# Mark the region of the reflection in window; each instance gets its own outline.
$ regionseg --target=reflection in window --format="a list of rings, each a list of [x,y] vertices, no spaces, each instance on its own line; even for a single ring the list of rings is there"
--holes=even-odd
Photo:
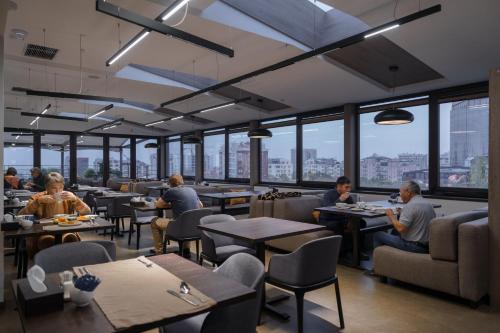
[[[17,171],[17,176],[25,183],[31,176],[30,170],[33,166],[33,135],[20,135],[20,133],[14,133],[4,132],[4,158],[3,169],[4,173],[9,167],[14,167]]]
[[[158,148],[146,148],[145,146],[148,144],[157,144],[157,139],[151,139],[147,140],[143,139],[137,139],[136,144],[136,178],[141,179],[155,179],[158,177],[157,172],[157,168]]]
[[[103,138],[95,136],[81,136],[77,138],[77,180],[78,184],[97,186],[101,186],[103,178]],[[65,159],[65,164],[69,165],[69,156],[67,156],[67,164]]]
[[[264,182],[272,182],[293,183],[296,179],[296,126],[287,126],[269,129],[273,135],[271,138],[261,140],[261,180]]]
[[[303,170],[303,181],[322,181],[333,182],[344,173],[343,157],[344,135],[344,128],[342,119],[341,120],[331,121],[303,125],[303,148],[302,152]]]
[[[183,175],[186,176],[195,176],[196,164],[196,145],[194,144],[183,144]]]
[[[414,180],[420,184],[421,188],[428,188],[428,105],[402,108],[413,113],[415,119],[412,123],[403,125],[378,125],[374,123],[374,118],[378,112],[367,113],[359,115],[360,129],[360,186],[364,187],[387,188],[398,188],[406,180]]]
[[[167,144],[169,145],[168,164],[169,168],[168,167],[169,173],[170,175],[179,174],[181,173],[181,142],[179,141],[171,141]]]
[[[69,143],[70,137],[67,135],[62,135],[46,134],[41,136],[41,166],[43,174],[50,172],[57,172],[63,175],[66,181],[68,181],[70,175],[69,156]]]
[[[488,136],[489,98],[480,98],[440,104],[440,186],[447,187],[472,188],[482,188],[486,189],[488,186]]]
[[[250,178],[250,139],[245,131],[240,133],[233,133],[229,134],[228,169],[228,177],[235,179],[246,179]]]
[[[224,133],[219,135],[210,135],[204,137],[204,178],[211,179],[225,179],[225,137]]]
[[[110,172],[110,178],[130,178],[130,139],[125,138],[121,138],[111,137],[110,140],[109,166]]]

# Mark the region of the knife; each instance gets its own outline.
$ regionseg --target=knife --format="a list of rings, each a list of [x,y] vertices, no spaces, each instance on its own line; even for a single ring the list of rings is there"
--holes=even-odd
[[[183,297],[177,292],[173,290],[168,289],[167,292],[172,295],[179,298],[179,299],[183,300],[188,303],[194,306],[199,306],[199,304],[192,301],[184,297]]]

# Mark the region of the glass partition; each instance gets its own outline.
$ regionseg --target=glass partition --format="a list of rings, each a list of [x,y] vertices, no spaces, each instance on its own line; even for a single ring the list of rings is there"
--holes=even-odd
[[[196,168],[196,145],[194,144],[183,144],[183,176],[193,177],[195,176]]]
[[[68,135],[45,134],[41,136],[41,168],[43,173],[53,172],[57,172],[64,176],[66,182],[68,182],[70,175],[69,144],[70,136]]]
[[[33,135],[29,135],[15,132],[3,132],[4,140],[4,158],[3,169],[4,173],[9,167],[14,167],[17,171],[17,176],[21,179],[23,183],[31,177],[30,169],[33,167]]]
[[[168,150],[169,154],[168,155],[168,170],[169,174],[168,176],[176,174],[181,174],[181,143],[178,139],[178,141],[170,141],[168,144],[169,149]]]
[[[158,148],[146,148],[146,144],[157,144],[157,139],[137,139],[136,144],[136,178],[141,179],[157,179],[158,177],[157,169],[158,161]]]
[[[77,139],[77,183],[82,185],[101,186],[103,181],[103,138],[98,136],[79,136]]]
[[[210,135],[204,137],[204,165],[203,163],[204,171],[204,178],[209,179],[225,179],[225,134],[221,134],[219,135]]]
[[[110,140],[109,165],[110,178],[130,178],[130,139],[126,138],[121,138],[111,137]]]
[[[278,127],[269,129],[273,134],[272,138],[265,139],[261,139],[261,182],[268,182],[293,183],[296,181],[296,125],[290,126]]]
[[[240,132],[238,133],[229,133],[228,164],[228,177],[234,179],[250,179],[250,138],[248,138],[247,132]]]

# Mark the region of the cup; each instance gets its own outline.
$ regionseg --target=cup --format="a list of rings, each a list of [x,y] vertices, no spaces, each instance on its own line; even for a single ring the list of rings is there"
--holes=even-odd
[[[358,208],[365,209],[366,207],[366,203],[361,201],[357,203]]]
[[[20,202],[20,199],[17,197],[16,197],[12,199],[12,203],[17,204],[21,203]]]
[[[22,228],[26,230],[31,228],[33,225],[33,221],[25,219],[24,219],[19,222]]]
[[[61,192],[56,192],[58,193],[54,193],[53,196],[57,203],[61,203],[63,201],[62,198]]]

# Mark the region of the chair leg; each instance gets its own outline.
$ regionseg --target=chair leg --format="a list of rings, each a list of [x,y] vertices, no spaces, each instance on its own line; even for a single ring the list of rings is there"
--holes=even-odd
[[[16,239],[14,240],[15,246],[14,262],[14,266],[17,266],[19,261],[19,247],[20,243],[19,239]]]
[[[136,243],[136,249],[139,250],[140,246],[141,227],[141,226],[139,223],[137,226]]]
[[[178,245],[179,249],[178,250],[178,254],[181,256],[183,256],[183,241],[178,241]]]
[[[132,219],[131,219],[129,224],[129,228],[128,243],[129,247],[131,245],[132,231],[134,229]]]
[[[340,325],[341,329],[344,329],[345,327],[343,313],[342,308],[340,291],[338,279],[337,279],[334,284],[335,285],[335,289],[337,304],[339,316]]]
[[[302,333],[303,331],[303,319],[304,299],[304,292],[300,291],[296,291],[295,294],[296,298],[297,316],[297,331],[298,333]]]
[[[167,246],[168,240],[165,234],[165,237],[163,241],[163,254],[166,254],[167,252]]]
[[[123,217],[121,218],[122,230],[125,230],[124,223],[124,218]],[[130,233],[130,230],[129,231]]]
[[[199,240],[196,240],[196,260],[198,261],[200,257],[199,250]]]
[[[203,266],[203,259],[204,261],[203,256],[199,256],[198,262],[200,266]]]

